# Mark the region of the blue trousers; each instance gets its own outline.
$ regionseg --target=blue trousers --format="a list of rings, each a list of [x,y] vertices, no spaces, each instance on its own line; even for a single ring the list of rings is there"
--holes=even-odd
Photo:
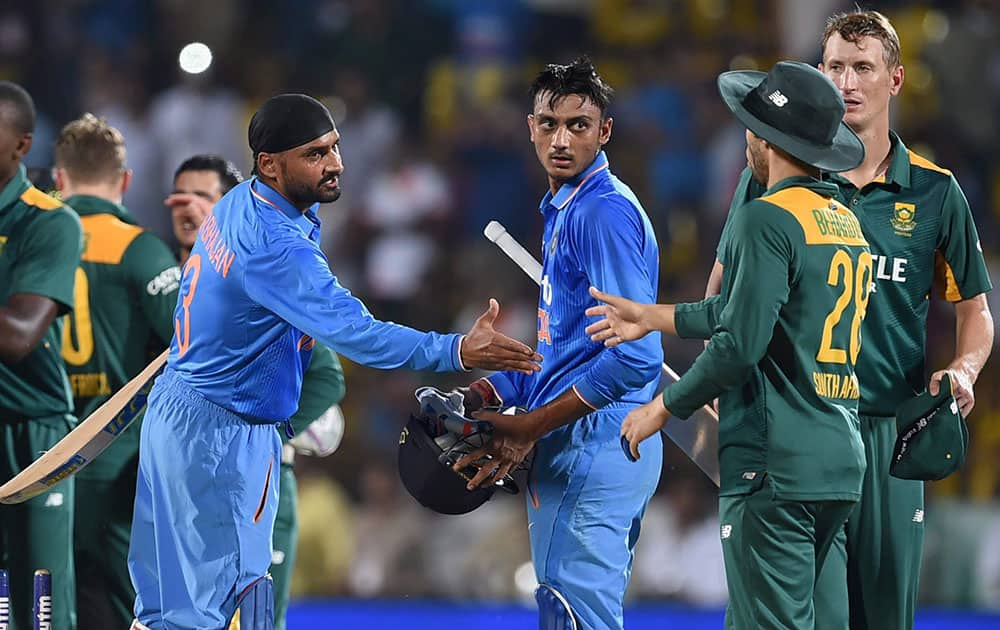
[[[141,434],[138,477],[128,565],[136,596],[134,611],[137,619],[152,630],[171,629],[224,629],[235,611],[240,594],[254,581],[267,573],[271,560],[271,539],[278,499],[278,476],[280,465],[280,440],[274,424],[255,424],[205,399],[168,369],[158,380],[150,396]]]
[[[642,444],[640,461],[628,462],[620,446],[620,425],[630,407],[612,407],[603,409],[549,434],[539,442],[529,479],[527,496],[530,544],[537,580],[554,587],[566,597],[582,629],[614,630],[623,628],[623,598],[630,576],[634,548],[639,536],[641,518],[660,478],[662,459],[662,443],[659,432]]]

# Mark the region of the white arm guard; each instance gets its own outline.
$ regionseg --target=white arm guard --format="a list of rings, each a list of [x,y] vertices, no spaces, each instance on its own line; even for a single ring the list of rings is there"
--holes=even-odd
[[[298,454],[319,457],[326,457],[336,451],[340,444],[344,434],[345,426],[345,420],[340,406],[336,404],[329,408],[304,430],[289,441]]]

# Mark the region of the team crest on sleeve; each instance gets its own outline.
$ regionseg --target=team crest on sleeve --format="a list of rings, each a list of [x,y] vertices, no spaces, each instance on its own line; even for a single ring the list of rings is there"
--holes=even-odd
[[[916,204],[896,202],[894,208],[893,217],[889,220],[896,234],[903,236],[910,237],[912,232],[916,225],[915,217],[916,209]]]

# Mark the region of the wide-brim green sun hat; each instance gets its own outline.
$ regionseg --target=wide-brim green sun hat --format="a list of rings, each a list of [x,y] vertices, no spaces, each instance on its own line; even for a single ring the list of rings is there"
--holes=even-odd
[[[719,92],[729,108],[744,125],[756,135],[805,163],[827,172],[848,171],[860,165],[865,158],[865,147],[860,138],[842,119],[846,109],[842,96],[832,81],[815,68],[800,62],[783,61],[778,63],[767,73],[756,71],[732,71],[721,74],[717,81]]]

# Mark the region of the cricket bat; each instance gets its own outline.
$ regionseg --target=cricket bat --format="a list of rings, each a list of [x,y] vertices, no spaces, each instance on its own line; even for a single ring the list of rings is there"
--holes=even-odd
[[[163,371],[169,350],[165,350],[135,377],[126,384],[61,440],[26,468],[0,487],[0,503],[9,504],[21,503],[51,489],[55,485],[79,472],[122,434],[146,407],[146,401],[157,376]]]
[[[719,487],[720,481],[718,454],[718,416],[712,408],[707,405],[699,409],[686,420],[673,419],[667,422],[662,431]],[[530,253],[507,232],[503,225],[496,221],[491,221],[484,230],[485,236],[494,243],[531,278],[539,285],[542,279],[542,266]],[[661,367],[662,372],[661,387],[677,381],[681,377],[665,363]]]

